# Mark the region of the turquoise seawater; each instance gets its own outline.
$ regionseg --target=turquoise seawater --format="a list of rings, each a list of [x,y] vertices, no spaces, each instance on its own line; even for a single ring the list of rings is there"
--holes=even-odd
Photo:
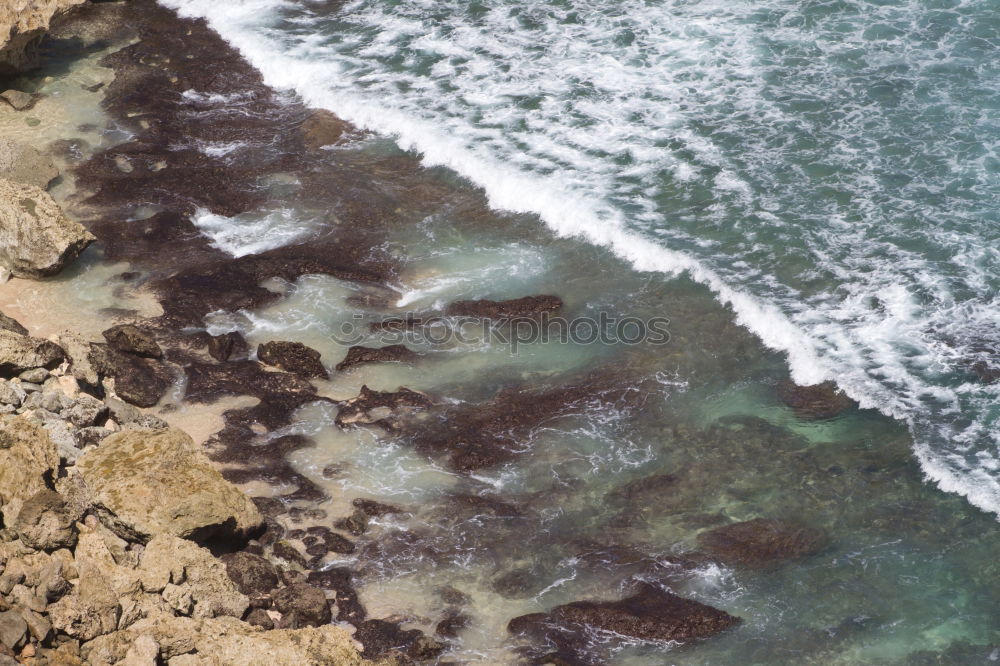
[[[997,364],[1000,209],[1000,8],[994,0],[665,1],[435,0],[330,2],[161,0],[184,15],[204,17],[278,88],[374,133],[330,150],[330,159],[364,168],[397,151],[415,153],[429,168],[421,177],[448,201],[432,212],[415,201],[390,243],[406,265],[392,312],[433,309],[456,299],[558,293],[570,315],[663,316],[671,321],[668,345],[527,345],[516,355],[489,344],[426,349],[432,362],[376,367],[338,377],[332,390],[349,398],[364,384],[381,390],[406,385],[457,402],[482,400],[512,382],[544,387],[610,364],[640,378],[641,407],[583,409],[543,425],[524,442],[526,455],[503,467],[464,477],[382,433],[336,429],[331,408],[307,407],[295,427],[318,441],[294,461],[342,503],[356,496],[377,496],[418,508],[412,517],[378,523],[363,571],[364,600],[374,615],[404,614],[413,625],[432,630],[444,607],[433,591],[449,584],[468,594],[471,623],[449,657],[474,663],[513,663],[516,644],[503,628],[509,618],[579,598],[616,598],[639,569],[630,564],[597,565],[585,555],[595,542],[625,546],[662,560],[694,550],[699,531],[727,522],[768,516],[809,524],[829,535],[823,554],[786,566],[757,571],[713,565],[664,575],[673,589],[743,617],[742,627],[695,646],[613,644],[603,656],[620,664],[985,664],[1000,657],[995,608],[1000,595],[996,514],[1000,509],[1000,384],[987,381]],[[318,276],[285,285],[283,302],[263,312],[217,313],[207,324],[213,332],[239,328],[255,342],[278,337],[305,341],[336,361],[345,351],[331,339],[343,323],[377,314],[358,310],[351,285]],[[291,193],[274,208],[234,220],[205,214],[197,221],[205,233],[236,255],[308,237],[312,228]],[[790,374],[802,385],[833,378],[863,406],[831,421],[804,421],[778,401],[774,387]],[[445,494],[496,492],[526,507],[523,520],[448,515]],[[630,481],[666,472],[677,481],[625,507],[612,492]],[[495,579],[514,570],[531,579],[530,594],[499,594]],[[329,479],[320,473],[333,463],[344,472]]]

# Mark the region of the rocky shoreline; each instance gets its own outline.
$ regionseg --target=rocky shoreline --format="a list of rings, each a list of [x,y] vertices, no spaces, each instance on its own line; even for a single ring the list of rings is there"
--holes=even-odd
[[[298,343],[273,340],[254,350],[238,333],[209,336],[203,322],[211,311],[261,308],[280,297],[263,282],[321,273],[358,285],[360,302],[384,305],[401,260],[384,249],[401,192],[432,211],[446,195],[426,188],[413,157],[389,157],[381,165],[400,192],[391,192],[324,158],[323,147],[360,133],[335,117],[278,98],[240,56],[200,21],[183,20],[149,1],[50,4],[51,14],[12,32],[4,62],[27,66],[52,16],[52,37],[73,42],[83,52],[121,45],[101,61],[115,79],[102,88],[104,110],[127,138],[84,155],[70,141],[51,147],[73,166],[74,191],[61,206],[44,190],[59,172],[39,149],[4,139],[0,146],[0,264],[16,279],[38,279],[57,274],[96,241],[106,261],[130,262],[118,280],[130,290],[153,294],[163,313],[155,317],[118,316],[98,341],[71,331],[43,340],[9,317],[0,323],[0,509],[4,517],[0,540],[0,660],[45,664],[302,664],[447,661],[448,642],[466,625],[461,591],[443,590],[448,609],[436,626],[436,637],[404,627],[400,618],[369,618],[352,582],[356,572],[337,564],[337,556],[359,552],[391,559],[394,548],[415,547],[414,533],[381,543],[362,540],[370,520],[408,510],[373,498],[356,498],[351,514],[335,517],[316,506],[326,493],[288,463],[289,454],[312,444],[303,434],[279,434],[305,404],[333,403],[339,428],[369,427],[407,435],[414,449],[465,476],[518,458],[520,439],[549,418],[572,412],[579,404],[634,406],[642,397],[614,368],[553,387],[513,386],[477,404],[453,405],[403,387],[335,400],[324,391],[330,372],[316,351]],[[524,654],[535,663],[593,663],[577,646],[591,629],[652,641],[696,641],[738,625],[738,617],[636,581],[618,602],[583,600],[512,620],[508,630],[541,646]],[[327,229],[310,241],[234,258],[208,241],[191,220],[200,210],[229,217],[257,208],[289,173],[300,184],[299,197],[329,214]],[[747,522],[708,532],[701,545],[708,558],[758,567],[812,554],[822,548],[822,535],[777,521]],[[223,426],[202,446],[155,414],[179,386],[185,403],[218,406],[223,398],[249,399],[252,404],[217,411]],[[503,301],[456,301],[443,314],[483,317],[532,316],[562,308],[559,296],[538,295]],[[785,387],[785,402],[808,417],[828,417],[853,407],[834,387]],[[349,372],[361,364],[419,362],[419,353],[398,345],[380,348],[352,346],[333,372]],[[488,494],[456,493],[450,498],[456,515],[470,512],[503,518],[524,517],[519,508]],[[233,159],[198,147],[235,141],[253,148]],[[30,112],[31,94],[3,93],[16,113]],[[239,489],[255,484],[283,490],[250,498]],[[216,114],[237,110],[222,123]]]

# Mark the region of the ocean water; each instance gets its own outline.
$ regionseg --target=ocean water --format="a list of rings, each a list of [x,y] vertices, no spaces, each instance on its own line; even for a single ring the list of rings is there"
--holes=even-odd
[[[363,598],[373,615],[404,614],[412,625],[431,630],[443,609],[433,590],[451,584],[469,595],[472,619],[450,656],[475,663],[514,663],[516,646],[503,629],[510,617],[582,598],[615,598],[638,570],[588,562],[581,543],[609,538],[660,558],[693,550],[700,529],[764,515],[822,527],[833,543],[822,556],[775,570],[749,572],[714,566],[671,577],[672,588],[745,618],[743,627],[694,647],[622,644],[595,636],[594,654],[616,663],[765,664],[990,663],[1000,639],[994,617],[1000,586],[996,516],[1000,511],[1000,386],[979,376],[998,366],[1000,191],[1000,9],[993,0],[624,0],[431,0],[335,2],[160,0],[183,16],[203,17],[289,98],[332,111],[373,134],[329,148],[331,161],[408,151],[424,160],[427,180],[486,196],[495,213],[471,213],[460,205],[409,220],[390,241],[405,261],[394,309],[430,310],[457,299],[558,293],[571,313],[669,317],[673,340],[666,346],[526,345],[517,356],[491,344],[425,349],[421,364],[379,366],[337,376],[325,390],[339,397],[402,385],[470,403],[513,381],[537,386],[610,363],[641,371],[642,408],[587,408],[546,424],[531,436],[525,459],[468,478],[378,433],[336,429],[330,408],[306,407],[292,429],[312,435],[318,446],[296,453],[295,466],[332,492],[332,513],[357,496],[377,496],[418,508],[409,516],[377,524],[362,574]],[[215,312],[206,323],[210,331],[241,330],[255,343],[278,337],[305,341],[334,363],[345,353],[334,333],[358,313],[351,284],[312,276],[278,286],[286,298],[262,312]],[[263,210],[227,219],[202,211],[194,221],[215,244],[236,257],[308,238],[322,223],[291,194]],[[777,401],[773,386],[789,374],[801,385],[834,379],[864,408],[827,422],[805,422]],[[528,522],[448,515],[445,494],[490,492],[524,503]],[[681,484],[642,507],[614,505],[607,494],[624,483],[658,473],[676,474]],[[538,586],[519,598],[497,593],[495,578],[509,571],[528,571]],[[239,146],[204,146],[222,156]],[[415,533],[426,547],[406,546]]]

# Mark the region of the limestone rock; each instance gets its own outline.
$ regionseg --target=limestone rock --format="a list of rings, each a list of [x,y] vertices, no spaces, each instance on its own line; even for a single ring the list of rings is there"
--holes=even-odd
[[[23,335],[28,335],[28,330],[15,319],[0,312],[0,330],[4,330]]]
[[[34,104],[36,100],[36,96],[18,90],[10,89],[0,93],[0,98],[4,99],[11,107],[18,111],[30,109]]]
[[[55,275],[76,258],[96,238],[81,225],[66,218],[57,204],[45,191],[35,186],[22,184],[0,179],[0,266],[10,270],[13,276],[36,279]]]
[[[153,538],[146,546],[139,568],[143,589],[151,592],[162,591],[165,599],[180,612],[198,617],[214,617],[222,615],[241,617],[249,606],[249,599],[238,590],[228,575],[225,564],[212,556],[211,552],[189,541],[176,537],[160,535]],[[175,600],[187,596],[187,601],[183,604],[172,603],[171,594]],[[187,611],[180,609],[180,605],[193,606]]]
[[[19,416],[1,416],[0,421],[0,503],[3,507],[5,522],[12,522],[24,500],[38,492],[48,489],[46,481],[54,478],[59,462],[59,457],[55,446],[44,429]]]
[[[13,0],[0,4],[0,76],[11,76],[36,67],[38,63],[37,48],[53,18],[75,5],[81,4],[85,0]]]
[[[91,351],[90,343],[78,334],[66,330],[58,336],[58,344],[64,351],[69,362],[72,375],[78,381],[91,386],[97,386],[100,381],[96,370],[92,365],[89,358]]]
[[[263,519],[253,502],[238,489],[223,478],[189,436],[179,430],[167,429],[152,432],[124,431],[107,437],[98,448],[88,452],[80,459],[78,466],[103,520],[117,533],[126,538],[145,542],[160,534],[200,540],[212,537],[243,537],[262,526]]]
[[[266,559],[260,556],[245,552],[238,552],[222,556],[222,560],[225,564],[228,576],[242,593],[249,595],[268,593],[278,585],[278,577],[274,566]]]
[[[176,658],[184,656],[201,657],[205,660],[189,663],[222,664],[237,666],[315,666],[333,664],[340,666],[362,666],[363,662],[347,630],[332,625],[294,630],[263,631],[235,618],[224,617],[207,619],[157,615],[138,621],[128,628],[96,639],[81,647],[84,658],[89,664],[111,664],[121,662],[140,636],[148,635],[158,644],[161,663],[180,664],[189,662]]]
[[[293,583],[274,592],[272,596],[275,608],[283,614],[282,622],[289,620],[297,626],[321,626],[327,624],[331,621],[331,613],[324,591],[307,583]]]
[[[12,376],[29,369],[42,367],[51,368],[61,363],[64,358],[64,351],[57,345],[50,341],[0,330],[0,374]]]
[[[244,337],[238,332],[233,331],[217,336],[211,336],[208,345],[208,353],[215,359],[221,362],[227,361],[237,356],[245,356],[249,348],[248,344]]]
[[[163,353],[153,336],[143,331],[133,324],[123,324],[105,330],[102,334],[110,346],[119,351],[145,357],[158,359],[163,357]]]
[[[11,610],[0,613],[0,643],[8,648],[13,649],[19,648],[25,642],[28,631],[28,626],[20,613],[15,610]]]
[[[121,613],[121,609],[115,592],[105,579],[94,572],[82,572],[79,583],[74,591],[48,607],[49,620],[54,628],[82,641],[87,641],[116,630]]]
[[[9,138],[0,138],[0,178],[21,184],[35,186],[43,190],[47,188],[51,181],[59,176],[59,172],[52,160],[42,154],[33,147]]]
[[[64,548],[72,548],[76,543],[76,533],[74,527],[76,518],[66,501],[59,493],[51,490],[42,490],[31,496],[23,505],[14,524],[15,531],[24,543],[33,548],[48,551]]]

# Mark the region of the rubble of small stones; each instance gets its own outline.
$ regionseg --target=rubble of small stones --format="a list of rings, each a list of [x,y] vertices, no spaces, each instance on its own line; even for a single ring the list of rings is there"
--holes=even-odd
[[[188,435],[115,395],[115,381],[90,367],[73,369],[86,344],[70,351],[53,342],[24,335],[18,322],[7,318],[0,353],[0,664],[294,664],[361,664],[363,647],[343,628],[330,623],[334,617],[363,613],[347,582],[341,604],[329,585],[313,584],[297,564],[279,565],[252,551],[263,549],[251,537],[263,534],[266,521],[254,502],[225,479]],[[105,336],[125,354],[148,356],[152,347],[127,328],[124,335]],[[237,552],[220,559],[207,548],[219,546]],[[332,532],[325,541],[344,549]]]

